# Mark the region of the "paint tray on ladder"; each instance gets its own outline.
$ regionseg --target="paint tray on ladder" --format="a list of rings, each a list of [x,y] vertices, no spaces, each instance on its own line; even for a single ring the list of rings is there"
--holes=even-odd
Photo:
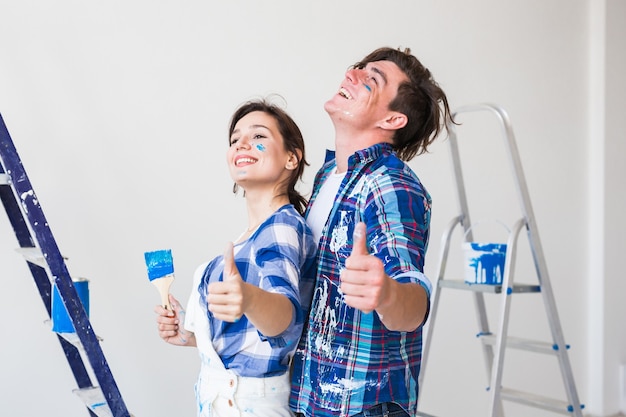
[[[496,285],[501,285],[503,281],[506,257],[507,243],[497,243],[486,241],[469,241],[465,240],[462,245],[464,264],[464,279],[466,283],[471,284]],[[471,226],[465,233],[464,237],[467,238],[467,234],[478,225],[482,225],[486,222],[481,221]],[[511,230],[500,221],[488,222],[491,223],[496,223],[506,229],[507,237]]]

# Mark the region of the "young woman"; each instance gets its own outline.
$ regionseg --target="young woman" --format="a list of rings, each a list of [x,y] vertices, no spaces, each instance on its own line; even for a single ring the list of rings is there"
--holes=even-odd
[[[157,305],[155,309],[160,337],[169,343],[182,346],[196,346],[200,354],[201,368],[196,390],[199,416],[292,416],[288,406],[290,388],[289,363],[299,340],[311,295],[299,289],[300,275],[313,266],[316,247],[311,234],[302,217],[307,200],[294,189],[306,165],[303,137],[295,122],[281,109],[265,101],[253,101],[243,105],[233,115],[230,126],[227,160],[235,191],[243,189],[247,207],[248,219],[241,235],[228,245],[224,254],[200,266],[195,273],[193,289],[185,312],[174,297],[169,295],[174,312]]]

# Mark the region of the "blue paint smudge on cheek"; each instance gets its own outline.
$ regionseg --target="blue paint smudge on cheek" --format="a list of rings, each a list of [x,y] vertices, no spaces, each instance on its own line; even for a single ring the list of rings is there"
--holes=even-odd
[[[260,152],[265,152],[266,149],[264,145],[262,144],[257,144],[256,147]]]
[[[367,92],[371,92],[372,91],[370,86],[366,84],[364,84],[364,87],[369,91]]]

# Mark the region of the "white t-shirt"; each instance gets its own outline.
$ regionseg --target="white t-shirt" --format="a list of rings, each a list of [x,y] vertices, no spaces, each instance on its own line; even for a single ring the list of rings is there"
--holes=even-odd
[[[324,228],[334,203],[340,186],[347,172],[339,173],[335,172],[329,175],[324,183],[321,187],[319,192],[307,216],[306,222],[313,234],[314,241],[318,244]]]

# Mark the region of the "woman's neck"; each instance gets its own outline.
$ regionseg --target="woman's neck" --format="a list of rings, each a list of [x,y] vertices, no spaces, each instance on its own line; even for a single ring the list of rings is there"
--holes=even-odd
[[[268,192],[260,193],[251,192],[246,191],[246,200],[248,216],[248,223],[247,228],[244,234],[247,234],[246,238],[250,236],[262,223],[280,208],[285,205],[290,203],[288,196],[286,194],[266,193]]]

